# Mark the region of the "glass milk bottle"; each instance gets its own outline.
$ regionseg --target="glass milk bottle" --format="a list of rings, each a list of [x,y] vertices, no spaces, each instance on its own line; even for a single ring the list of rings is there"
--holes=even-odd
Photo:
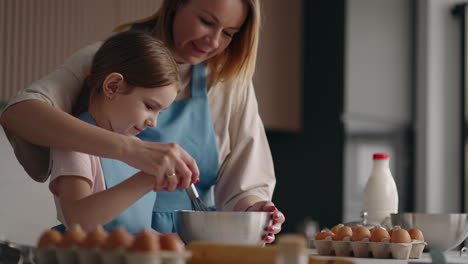
[[[374,225],[382,224],[387,221],[391,213],[397,213],[398,209],[398,194],[395,182],[389,168],[389,153],[375,153],[373,156],[373,165],[370,176],[366,184],[364,192],[363,208],[367,213],[367,220],[369,224]]]

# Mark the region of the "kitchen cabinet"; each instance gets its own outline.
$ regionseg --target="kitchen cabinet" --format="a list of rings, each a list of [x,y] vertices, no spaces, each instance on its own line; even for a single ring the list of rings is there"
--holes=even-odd
[[[260,114],[266,128],[270,130],[297,132],[303,128],[303,48],[303,1],[299,0],[292,0],[288,1],[280,0],[270,0],[266,1],[261,1],[263,14],[263,23],[258,53],[258,60],[254,80],[254,85],[258,101]]]

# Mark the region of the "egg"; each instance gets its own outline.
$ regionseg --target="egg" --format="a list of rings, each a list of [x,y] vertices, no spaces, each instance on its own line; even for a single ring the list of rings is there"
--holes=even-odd
[[[412,240],[415,240],[424,241],[424,237],[422,231],[416,228],[411,228],[413,229],[408,230],[408,232]]]
[[[164,234],[159,237],[160,241],[161,249],[164,250],[176,252],[183,252],[185,249],[185,244],[177,234],[178,233],[172,233],[168,234]]]
[[[352,236],[352,229],[348,226],[344,226],[340,228],[339,228],[333,237],[333,240],[337,241],[341,241],[345,239],[347,237],[351,238]]]
[[[159,240],[159,234],[153,231],[148,230],[144,230],[135,236],[135,238],[131,247],[130,246],[130,251],[137,252],[159,252],[161,248]]]
[[[391,238],[394,230],[395,229],[399,229],[402,227],[395,225],[397,226],[395,226],[390,230],[388,231],[390,236]]]
[[[394,228],[392,233],[391,240],[392,243],[409,243],[411,242],[411,238],[407,230],[400,228]]]
[[[58,246],[60,243],[62,239],[62,234],[58,231],[54,229],[46,231],[42,234],[38,242],[37,248],[43,248],[51,246]]]
[[[383,228],[379,227],[375,227],[374,231],[372,232],[371,233],[371,241],[374,242],[382,242],[382,240],[390,240],[390,236],[387,230]]]
[[[116,227],[110,234],[107,238],[102,247],[105,251],[112,251],[119,248],[126,249],[130,248],[132,246],[134,238],[130,233],[123,228],[121,227]]]
[[[86,238],[80,245],[80,247],[86,249],[97,248],[102,247],[109,235],[110,234],[101,227],[103,226],[98,226],[97,228],[89,233],[88,234]]]
[[[371,236],[370,230],[363,226],[356,226],[353,230],[351,240],[354,241],[361,241],[366,238],[370,240]]]
[[[79,246],[86,238],[86,233],[83,231],[79,225],[74,225],[73,227],[69,229],[65,232],[61,241],[59,245],[59,247],[63,248],[67,248],[73,246]]]
[[[337,230],[344,226],[343,224],[338,224],[336,225],[331,228],[331,233],[332,231],[335,235],[337,231]]]
[[[333,238],[335,234],[332,232],[328,230],[327,231],[317,232],[315,238],[315,240],[324,240],[328,237]]]

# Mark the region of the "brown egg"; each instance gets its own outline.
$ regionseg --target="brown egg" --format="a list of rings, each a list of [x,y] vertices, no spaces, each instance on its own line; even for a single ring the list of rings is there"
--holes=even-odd
[[[106,231],[100,226],[97,227],[97,228],[89,233],[88,234],[86,238],[80,245],[81,248],[89,249],[102,247],[109,235],[110,234]]]
[[[42,234],[38,242],[37,248],[43,248],[51,246],[58,246],[60,243],[62,239],[62,234],[58,231],[54,229],[46,231]]]
[[[342,226],[344,227],[339,228],[333,237],[333,240],[337,241],[341,241],[345,239],[347,237],[351,238],[352,236],[352,230],[351,228],[347,226]]]
[[[371,236],[370,230],[363,226],[356,226],[353,230],[351,240],[354,241],[361,241],[366,238],[370,240]]]
[[[416,228],[415,228],[408,230],[408,234],[409,233],[412,240],[415,240],[424,241],[424,237],[422,231]]]
[[[185,244],[177,234],[178,233],[172,233],[168,234],[164,234],[160,236],[160,242],[162,251],[163,250],[178,252],[183,252],[185,249]]]
[[[401,229],[401,227],[396,225],[392,228],[392,229],[388,231],[390,236],[391,237],[392,237],[393,231],[396,229]]]
[[[135,238],[131,247],[130,246],[130,251],[137,252],[158,252],[162,249],[161,248],[159,240],[159,234],[153,231],[148,230],[144,230],[135,236]]]
[[[375,226],[369,229],[369,230],[371,233],[372,234],[377,227],[378,226]]]
[[[336,225],[331,228],[331,233],[332,231],[335,235],[337,231],[337,230],[344,226],[343,224],[338,224]]]
[[[374,231],[371,234],[371,241],[374,242],[382,242],[383,239],[387,239],[390,240],[390,236],[387,230],[383,228],[379,227],[375,227]]]
[[[73,246],[79,246],[86,238],[86,234],[81,228],[79,225],[74,225],[74,226],[67,230],[64,234],[60,244],[59,243],[59,247],[63,248],[67,248]]]
[[[119,248],[126,249],[130,248],[132,246],[134,238],[130,233],[123,228],[122,227],[118,227],[113,230],[108,237],[102,247],[104,250],[108,251],[112,251]]]
[[[329,237],[333,238],[335,234],[333,232],[329,231],[323,231],[321,232],[317,232],[315,238],[315,240],[324,240],[328,237]]]
[[[393,231],[391,239],[392,244],[393,243],[409,243],[411,242],[411,238],[407,230],[400,228],[394,228]]]

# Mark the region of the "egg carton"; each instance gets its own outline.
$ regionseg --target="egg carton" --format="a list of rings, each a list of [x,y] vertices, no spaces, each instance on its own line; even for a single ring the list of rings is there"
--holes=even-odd
[[[38,264],[151,264],[186,264],[187,260],[191,257],[191,251],[175,252],[171,251],[149,252],[132,252],[122,249],[117,249],[110,252],[102,250],[98,248],[90,249],[84,249],[76,247],[64,248],[58,248],[54,246],[34,250]]]
[[[317,250],[319,255],[326,256],[358,257],[363,258],[381,258],[388,259],[386,258],[403,259],[420,259],[425,246],[428,244],[423,241],[419,241],[415,240],[410,243],[375,242],[371,242],[366,239],[362,241],[351,241],[347,240],[343,241],[334,241],[328,236],[325,240],[314,240],[314,244]]]

